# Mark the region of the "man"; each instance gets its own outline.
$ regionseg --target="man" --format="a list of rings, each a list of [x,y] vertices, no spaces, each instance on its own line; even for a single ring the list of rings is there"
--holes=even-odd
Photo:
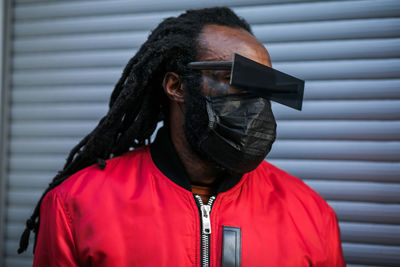
[[[324,200],[302,182],[263,160],[274,142],[276,126],[269,101],[253,92],[232,86],[233,73],[225,68],[215,67],[215,62],[219,63],[239,58],[265,69],[272,66],[268,52],[253,36],[248,24],[226,7],[189,11],[176,18],[168,18],[154,30],[140,50],[128,63],[111,96],[109,111],[96,128],[71,151],[63,170],[57,175],[44,193],[21,238],[20,253],[26,249],[30,230],[34,230],[37,236],[35,250],[34,266],[344,266],[336,215]],[[164,120],[164,127],[159,130],[155,141],[150,145],[146,145],[160,120]],[[209,63],[214,67],[197,67]]]

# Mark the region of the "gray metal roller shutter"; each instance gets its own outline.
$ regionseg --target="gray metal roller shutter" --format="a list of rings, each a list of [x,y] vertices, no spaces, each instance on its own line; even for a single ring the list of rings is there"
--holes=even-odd
[[[340,221],[345,258],[349,266],[377,265],[392,266],[400,264],[400,18],[400,2],[395,0],[368,1],[222,0],[217,5],[228,5],[251,23],[256,36],[270,51],[274,67],[307,80],[303,112],[298,112],[279,105],[273,106],[278,122],[278,138],[269,157],[272,163],[303,179],[326,199],[335,210]],[[6,238],[6,266],[31,266],[32,253],[16,256],[17,243],[26,219],[48,182],[63,165],[67,153],[84,134],[89,132],[106,110],[107,99],[125,64],[146,38],[150,29],[157,25],[162,18],[178,14],[185,9],[212,6],[217,3],[211,0],[193,1],[178,0],[168,1],[46,1],[18,0],[14,8],[11,104],[7,219]]]

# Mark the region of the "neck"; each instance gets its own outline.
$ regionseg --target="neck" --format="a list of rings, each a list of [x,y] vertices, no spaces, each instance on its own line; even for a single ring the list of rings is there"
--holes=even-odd
[[[194,153],[191,148],[187,140],[184,132],[183,119],[170,120],[170,134],[173,145],[189,177],[191,184],[204,185],[211,185],[216,182],[218,175],[218,171],[212,163],[203,160]],[[179,109],[176,115],[180,116],[182,114]]]
[[[212,163],[204,161],[195,154],[190,147],[187,141],[183,132],[179,134],[175,133],[176,134],[172,133],[173,126],[169,129],[171,129],[171,136],[172,142],[179,157],[187,173],[192,184],[205,185],[210,185],[214,183],[217,179],[218,172],[215,168]]]

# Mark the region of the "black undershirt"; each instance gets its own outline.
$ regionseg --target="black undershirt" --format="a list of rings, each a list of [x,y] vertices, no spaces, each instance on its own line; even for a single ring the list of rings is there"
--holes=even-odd
[[[171,139],[169,131],[166,127],[161,127],[157,133],[156,139],[150,146],[150,150],[153,161],[159,170],[174,183],[184,188],[189,191],[192,191],[190,180],[186,171],[175,149]],[[226,173],[219,179],[216,184],[212,185],[217,193],[223,192],[228,190],[238,183],[243,175],[237,174],[230,174]]]

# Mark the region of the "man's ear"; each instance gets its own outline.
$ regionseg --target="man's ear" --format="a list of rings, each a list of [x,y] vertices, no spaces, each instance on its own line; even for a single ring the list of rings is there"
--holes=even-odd
[[[180,103],[184,103],[185,101],[185,95],[183,83],[179,75],[173,72],[167,72],[164,77],[163,82],[163,87],[165,92],[169,99],[175,102]]]

